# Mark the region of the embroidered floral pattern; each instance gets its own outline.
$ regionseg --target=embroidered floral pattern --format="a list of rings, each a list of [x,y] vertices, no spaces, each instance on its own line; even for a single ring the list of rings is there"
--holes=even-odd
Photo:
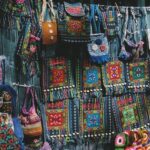
[[[61,110],[56,109],[58,110],[53,111],[55,110],[47,110],[47,117],[48,129],[51,130],[58,130],[63,129],[67,127],[66,122],[66,116],[65,111]]]
[[[108,63],[102,66],[102,68],[103,82],[105,86],[109,85],[111,86],[115,86],[116,83],[117,87],[120,86],[119,88],[120,90],[122,89],[122,85],[125,85],[124,67],[123,63],[120,61],[111,61],[113,62],[108,62]],[[118,92],[122,93],[125,89],[125,88],[124,86],[123,91],[118,91]],[[117,89],[116,90],[113,92],[117,92]]]
[[[59,101],[55,102],[55,108],[50,108],[50,107],[46,110],[47,126],[50,133],[51,134],[56,134],[56,135],[61,132],[64,132],[61,134],[66,134],[64,133],[68,132],[68,100],[63,100],[63,101]],[[60,103],[61,102],[61,105],[59,105]],[[55,133],[52,132],[54,131]]]
[[[133,104],[127,105],[123,107],[121,107],[119,108],[120,112],[120,114],[122,118],[121,121],[122,119],[122,125],[124,128],[128,126],[130,126],[134,124],[139,120],[138,117],[137,112],[136,105],[134,102]]]
[[[92,87],[96,88],[100,87],[101,83],[101,79],[100,68],[99,68],[95,66],[96,67],[86,67],[85,66],[84,71],[83,75],[84,74],[83,80],[84,88],[87,88]]]
[[[69,34],[71,32],[72,33],[76,33],[81,34],[79,33],[83,32],[84,28],[84,25],[82,20],[76,20],[70,19],[67,23],[67,27]]]
[[[86,117],[87,123],[87,127],[90,128],[98,128],[100,125],[100,114],[98,113],[94,113],[92,114],[87,114],[87,119]]]
[[[103,114],[103,111],[96,110],[93,110],[89,111],[84,111],[83,118],[84,123],[83,128],[84,131],[91,131],[98,130],[102,130],[104,126],[103,125],[103,116],[102,118]]]
[[[63,69],[52,69],[52,83],[55,84],[63,83],[65,80],[65,73]]]
[[[50,84],[51,87],[54,87],[63,86],[67,84],[67,80],[66,67],[65,66],[61,66],[57,67],[56,65],[56,67],[51,69]]]
[[[63,112],[59,112],[55,113],[50,113],[48,116],[49,127],[51,128],[56,127],[62,127],[64,123],[64,116]]]
[[[16,150],[20,150],[19,142],[14,134],[12,127],[12,125],[10,123],[6,124],[2,118],[3,118],[2,114],[0,117],[0,150],[2,147],[2,150],[8,150],[12,149]]]
[[[108,79],[110,79],[112,81],[116,81],[121,80],[122,68],[119,62],[118,62],[114,64],[113,63],[108,65],[107,69]]]
[[[133,63],[129,64],[129,68],[128,66],[129,70],[129,80],[132,82],[142,82],[148,80],[148,62],[146,61],[142,62]]]

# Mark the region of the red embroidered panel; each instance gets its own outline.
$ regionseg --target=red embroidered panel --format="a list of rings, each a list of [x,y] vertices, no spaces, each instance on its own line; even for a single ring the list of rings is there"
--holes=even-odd
[[[55,84],[63,83],[65,80],[65,73],[64,69],[52,69],[52,83]]]
[[[121,66],[120,68],[120,64],[110,64],[107,69],[108,74],[110,79],[112,80],[116,80],[120,79],[122,71]]]
[[[49,71],[50,79],[50,83],[49,81],[50,88],[59,88],[57,87],[67,86],[69,84],[68,81],[69,83],[68,78],[69,74],[67,74],[68,72],[67,73],[68,69],[68,63],[65,58],[61,57],[57,57],[59,58],[51,58],[49,61],[49,65],[50,73]]]
[[[51,127],[56,126],[62,126],[64,122],[63,113],[64,112],[59,112],[61,113],[53,113],[49,114],[49,119],[48,117],[49,121],[48,119],[49,124]]]
[[[105,65],[102,66],[102,72],[104,85],[117,84],[125,82],[124,73],[124,67],[122,62],[120,61],[112,61],[114,62],[109,62]]]
[[[60,110],[56,109],[58,110],[47,110],[46,115],[47,113],[47,125],[49,130],[61,130],[67,128],[66,120],[67,116],[65,112],[65,110]]]
[[[66,71],[66,67],[64,66],[57,66],[53,68],[51,68],[50,75],[50,87],[53,87],[66,86],[68,82],[67,77]]]

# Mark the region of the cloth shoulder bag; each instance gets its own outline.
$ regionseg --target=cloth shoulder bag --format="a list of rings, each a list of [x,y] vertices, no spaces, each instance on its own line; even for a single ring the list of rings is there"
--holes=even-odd
[[[42,41],[44,45],[48,45],[55,44],[57,41],[57,24],[54,10],[53,5],[53,4],[52,0],[49,0],[47,3],[46,0],[43,0],[43,4],[42,9],[41,18],[42,34]]]
[[[64,2],[63,4],[58,3],[58,28],[60,36],[60,39],[65,42],[76,43],[82,43],[87,42],[89,41],[90,33],[90,27],[89,18],[88,7],[87,5],[83,5],[79,2],[73,3]]]
[[[94,4],[91,4],[90,7],[91,8],[90,23],[91,32],[90,39],[91,39],[88,45],[88,51],[92,62],[96,63],[101,64],[108,62],[110,60],[109,55],[109,47],[108,40],[105,34],[100,31],[100,26],[103,26],[104,29],[105,27],[103,25],[103,19],[104,21],[102,14],[102,13],[99,8],[98,5]],[[98,19],[95,18],[97,17]]]
[[[35,105],[35,101],[37,101],[37,96],[35,92],[36,91],[32,91],[34,90],[30,88],[27,88],[26,94],[24,102],[22,109],[21,120],[22,127],[23,129],[24,135],[32,137],[39,136],[42,134],[42,128],[41,119],[38,115],[36,111]],[[27,112],[26,104],[27,106],[27,99],[29,103],[28,97],[29,99],[29,95],[31,95],[32,103],[32,104]]]

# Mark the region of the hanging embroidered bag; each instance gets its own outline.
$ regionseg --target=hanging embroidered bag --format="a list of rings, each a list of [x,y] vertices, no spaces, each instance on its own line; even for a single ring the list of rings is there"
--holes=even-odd
[[[36,92],[35,94],[33,90],[34,89],[28,88],[27,89],[26,94],[24,102],[22,109],[22,112],[20,118],[21,118],[21,122],[24,134],[27,136],[29,136],[33,137],[38,136],[42,134],[42,128],[41,119],[38,115],[36,111],[35,104],[35,103],[37,100]],[[31,96],[32,100],[32,107],[31,105],[28,111],[27,110],[26,106],[27,104],[27,98],[29,101],[29,96]]]
[[[149,118],[148,112],[148,108],[146,107],[147,105],[146,100],[146,96],[143,92],[143,94],[139,94],[125,95],[117,97],[113,97],[112,101],[112,105],[115,122],[116,126],[116,130],[119,132],[121,132],[126,129],[126,130],[130,130],[136,128],[138,128],[149,123],[148,119],[149,121],[148,116]]]
[[[88,51],[90,55],[91,59],[91,61],[99,64],[108,62],[109,60],[109,47],[107,37],[103,34],[99,34],[97,35],[92,35],[91,38],[91,43],[88,44]]]
[[[55,44],[57,41],[57,24],[55,16],[54,7],[53,9],[53,4],[52,0],[51,0],[48,2],[47,2],[44,0],[43,1],[42,12],[41,16],[41,20],[42,24],[41,23],[42,29],[42,42],[44,45],[48,45]]]
[[[50,136],[55,135],[61,135],[68,134],[69,130],[69,125],[68,118],[69,120],[68,104],[69,99],[64,99],[66,100],[60,101],[58,100],[54,102],[47,103],[46,113],[46,117],[47,125],[49,133]]]
[[[50,101],[61,100],[70,98],[74,98],[76,96],[76,92],[74,83],[72,73],[72,65],[71,60],[64,57],[58,57],[54,58],[51,58],[46,60],[47,65],[46,68],[46,73],[44,78],[46,81],[45,86],[49,87],[46,89],[44,89],[44,93],[47,95],[51,94],[50,95]]]
[[[150,89],[149,87],[150,83],[149,72],[149,61],[147,60],[143,61],[141,61],[130,63],[129,63],[125,66],[127,66],[127,75],[128,85],[129,91],[134,92],[139,92],[143,91],[143,92],[147,90],[145,89]]]
[[[85,12],[85,9],[87,9],[87,6],[84,5],[84,6],[80,3],[69,3],[65,2],[62,4],[58,3],[58,28],[61,40],[67,42],[88,42],[89,40],[90,30],[89,25],[89,21],[88,16],[86,13],[89,11]]]
[[[99,64],[108,62],[109,60],[109,47],[107,38],[104,33],[101,33],[101,27],[102,25],[104,29],[105,28],[103,24],[104,20],[102,14],[102,13],[99,8],[98,5],[94,4],[90,4],[91,13],[90,18],[90,22],[91,32],[90,36],[91,41],[88,45],[88,51],[92,62],[97,63]]]
[[[78,93],[79,98],[80,96],[84,99],[92,98],[93,97],[98,98],[102,95],[102,91],[101,74],[101,70],[99,66],[91,63],[87,57],[83,57],[83,58],[78,59],[78,61],[76,69],[76,86]]]
[[[124,72],[125,72],[124,64],[120,61],[111,61],[106,64],[102,65],[102,71],[103,83],[106,90],[106,95],[116,95],[121,94],[126,92],[126,87],[125,76]]]

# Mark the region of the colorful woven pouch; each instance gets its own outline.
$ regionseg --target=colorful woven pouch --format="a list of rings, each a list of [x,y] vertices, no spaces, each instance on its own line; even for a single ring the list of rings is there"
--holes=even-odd
[[[48,89],[44,89],[45,94],[50,95],[49,101],[61,100],[70,98],[74,98],[76,95],[75,85],[74,85],[72,73],[72,68],[70,59],[69,59],[62,57],[57,57],[55,58],[51,58],[47,60],[46,61],[46,73],[44,77],[42,78],[47,79],[46,83],[47,82],[45,86],[49,87]],[[50,94],[48,93],[49,91],[50,93]],[[45,88],[44,86],[43,88]]]
[[[144,61],[140,61],[132,63],[128,63],[127,66],[127,74],[128,86],[129,84],[128,88],[130,92],[144,92],[148,89],[149,89],[150,82],[149,73],[149,64],[148,60]]]
[[[80,122],[81,132],[85,138],[89,137],[90,138],[96,136],[100,136],[103,132],[104,134],[105,129],[104,114],[104,99],[93,98],[90,99],[82,100],[80,103]]]
[[[99,63],[97,64],[105,63],[109,61],[109,47],[107,38],[105,34],[103,33],[105,28],[104,22],[104,18],[100,9],[98,5],[96,4],[90,4],[90,11],[91,9],[90,18],[90,25],[91,29],[90,38],[91,39],[89,44],[88,45],[88,51],[92,62]]]
[[[60,35],[61,40],[67,42],[87,42],[89,41],[90,31],[90,24],[88,19],[88,15],[89,14],[85,14],[85,9],[87,10],[86,12],[88,13],[88,9],[85,7],[80,3],[79,2],[73,3],[64,2],[63,4],[58,3],[58,28]]]
[[[125,75],[125,71],[124,64],[120,61],[111,61],[106,64],[102,65],[102,73],[103,83],[106,90],[106,95],[116,95],[121,94],[126,92],[126,86]]]
[[[68,123],[69,119],[68,112],[68,99],[66,99],[66,100],[54,102],[51,102],[47,104],[46,113],[47,123],[48,131],[48,135],[51,136],[62,135],[69,134],[69,128]]]
[[[88,44],[88,51],[90,55],[91,59],[91,61],[96,63],[100,64],[108,62],[110,58],[109,57],[109,47],[107,37],[103,34],[99,34],[97,35],[92,35],[91,38],[91,43]]]
[[[112,105],[113,107],[113,113],[115,121],[116,127],[117,132],[122,132],[122,131],[127,129],[128,130],[135,129],[133,128],[138,128],[144,125],[148,124],[148,111],[146,107],[146,103],[144,101],[146,100],[146,96],[143,94],[136,95],[134,94],[129,96],[127,95],[126,95],[118,97],[113,97]],[[143,98],[143,103],[142,101]]]
[[[99,98],[102,94],[102,90],[101,75],[101,70],[99,66],[94,64],[90,63],[87,57],[83,58],[80,58],[80,60],[78,59],[76,70],[76,85],[78,93],[79,98],[80,96],[84,99],[90,98],[91,97],[95,97]],[[83,60],[85,61],[82,61]]]

